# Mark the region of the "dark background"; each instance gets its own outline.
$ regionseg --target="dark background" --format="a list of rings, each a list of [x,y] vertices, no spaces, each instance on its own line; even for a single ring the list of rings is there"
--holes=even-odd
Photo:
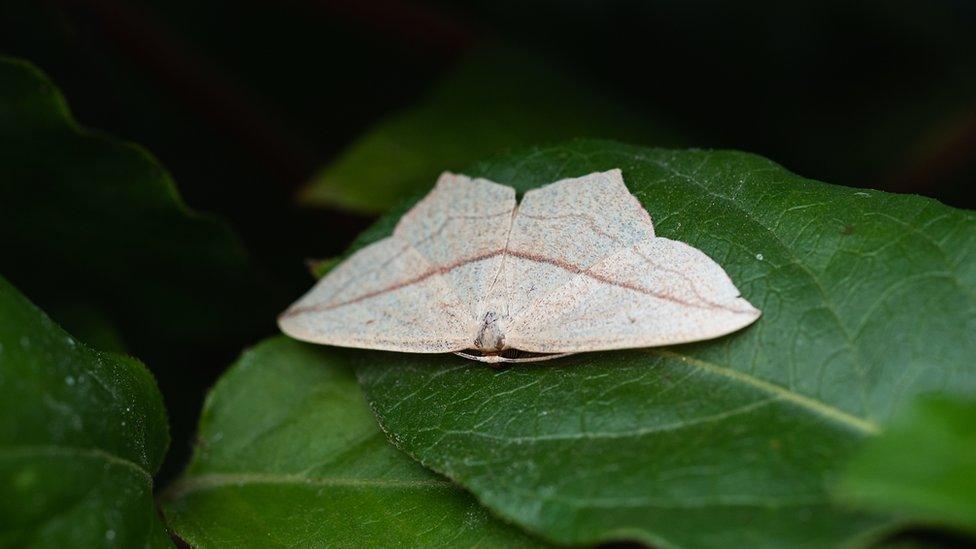
[[[62,88],[80,124],[147,146],[172,173],[190,207],[223,216],[242,237],[282,308],[311,284],[304,260],[337,255],[372,219],[368,216],[296,205],[294,194],[323,166],[336,158],[351,141],[387,116],[412,105],[468,51],[498,44],[550,60],[624,105],[656,135],[675,135],[664,144],[740,149],[766,156],[804,176],[840,184],[927,195],[958,207],[974,207],[969,187],[976,172],[976,4],[964,0],[919,2],[773,1],[484,1],[419,3],[395,0],[289,0],[269,2],[158,0],[0,0],[0,52],[32,60]],[[136,336],[126,343],[158,376],[171,418],[173,442],[162,481],[178,472],[187,458],[196,419],[205,391],[243,348],[276,331],[271,314],[263,330],[211,345],[161,349]]]

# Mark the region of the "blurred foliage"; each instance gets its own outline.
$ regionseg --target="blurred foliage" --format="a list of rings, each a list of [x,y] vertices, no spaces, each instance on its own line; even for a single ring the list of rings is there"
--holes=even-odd
[[[154,507],[152,475],[160,468],[169,440],[163,402],[151,375],[138,361],[124,356],[95,351],[63,331],[0,276],[0,474],[0,547],[171,547]]]
[[[599,82],[629,99],[668,114],[693,136],[695,146],[743,149],[762,154],[805,176],[836,183],[928,195],[958,206],[972,206],[971,184],[976,174],[976,4],[959,0],[938,0],[931,2],[870,0],[863,2],[824,0],[726,2],[721,0],[681,1],[582,0],[568,4],[551,0],[527,2],[468,0],[457,11],[529,48],[558,54],[589,75],[589,82]]]
[[[243,249],[227,228],[216,220],[188,211],[169,176],[146,150],[80,129],[71,117],[63,97],[45,76],[29,64],[9,58],[0,58],[0,233],[5,243],[0,270],[40,301],[48,305],[82,297],[115,314],[121,327],[136,326],[161,340],[220,339],[265,323],[268,302]]]
[[[75,337],[95,349],[123,354],[128,353],[127,346],[118,330],[102,309],[85,302],[68,302],[59,304],[51,316],[57,319],[64,328],[71,330]]]
[[[842,499],[860,507],[898,514],[909,522],[957,528],[976,534],[976,400],[947,399],[930,396],[920,400],[900,416],[883,435],[869,442],[853,459],[837,491]]]
[[[151,362],[169,398],[181,403],[196,400],[174,391],[211,382],[207,370],[190,367],[193,360],[227,360],[229,356],[213,350],[229,345],[236,350],[250,335],[273,330],[274,305],[271,290],[252,264],[239,241],[221,221],[186,209],[170,176],[144,148],[80,128],[71,115],[62,94],[42,72],[24,61],[0,57],[0,236],[4,243],[0,272],[93,344],[109,349],[126,348]],[[174,431],[188,438],[195,418],[195,405],[174,407]]]
[[[342,258],[340,257],[334,257],[320,260],[316,260],[309,263],[309,271],[313,278],[317,279],[324,276],[341,262]]]
[[[50,76],[71,100],[72,110],[83,124],[146,145],[180,184],[180,193],[194,209],[212,212],[231,222],[260,270],[282,291],[277,298],[283,303],[308,280],[301,259],[337,254],[366,225],[364,219],[335,212],[308,214],[291,207],[295,191],[321,160],[322,150],[338,149],[349,137],[336,129],[367,124],[377,109],[394,108],[396,99],[387,88],[336,86],[328,69],[318,72],[307,67],[323,67],[317,48],[339,51],[356,39],[344,24],[307,17],[307,8],[286,3],[271,9],[259,4],[185,1],[159,2],[8,0],[0,4],[0,52],[29,59]],[[359,37],[356,57],[337,56],[335,69],[364,83],[385,54],[368,40]],[[391,65],[384,70],[394,90],[407,89]],[[412,79],[433,73],[418,61]],[[198,367],[203,368],[230,361],[232,353]],[[323,235],[313,243],[293,236],[308,233]],[[346,103],[340,111],[329,106]]]
[[[759,152],[801,173],[831,181],[921,192],[965,206],[964,185],[974,174],[972,129],[976,121],[976,80],[971,61],[976,53],[976,11],[969,3],[952,0],[930,2],[752,1],[743,3],[658,1],[504,2],[395,2],[390,4],[295,1],[271,8],[261,4],[223,2],[85,0],[81,2],[10,0],[0,9],[0,49],[37,61],[68,89],[82,119],[147,144],[177,175],[191,204],[229,216],[261,258],[275,253],[276,227],[255,227],[255,214],[267,204],[285,208],[287,198],[325,161],[336,158],[367,126],[415,103],[436,76],[450,69],[465,51],[501,41],[569,69],[576,79],[631,106],[639,119],[679,125],[696,146],[730,147]],[[275,207],[264,214],[303,228],[322,227],[320,217],[303,212],[280,218]],[[330,219],[348,241],[362,225]],[[311,255],[332,255],[342,250],[334,245]]]
[[[673,146],[679,143],[673,131],[663,130],[660,123],[647,124],[621,106],[619,101],[593,90],[587,83],[556,70],[552,64],[517,51],[500,49],[478,52],[469,56],[435,86],[420,104],[383,121],[354,142],[335,162],[318,173],[315,178],[301,193],[301,200],[308,204],[328,205],[379,214],[408,197],[429,189],[443,170],[457,170],[478,159],[513,147],[568,138],[587,137],[615,138]]]

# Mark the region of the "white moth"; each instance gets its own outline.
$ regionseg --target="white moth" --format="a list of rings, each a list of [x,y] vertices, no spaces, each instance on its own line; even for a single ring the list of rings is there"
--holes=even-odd
[[[279,327],[293,338],[322,344],[417,353],[454,352],[464,357],[491,363],[546,359],[578,352],[669,345],[710,339],[739,330],[755,321],[761,313],[742,297],[723,269],[702,252],[684,243],[656,236],[648,213],[626,187],[619,169],[556,182],[528,192],[518,204],[514,188],[444,172],[431,192],[399,220],[393,235],[361,249],[333,270],[279,317]],[[502,356],[509,349],[542,355],[519,358]]]

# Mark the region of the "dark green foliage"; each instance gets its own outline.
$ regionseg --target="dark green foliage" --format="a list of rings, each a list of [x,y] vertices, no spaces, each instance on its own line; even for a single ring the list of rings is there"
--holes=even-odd
[[[153,504],[153,474],[159,469],[169,441],[163,402],[151,375],[140,362],[124,356],[92,350],[59,328],[6,281],[0,277],[0,469],[0,547],[158,547],[170,545]]]
[[[842,499],[852,504],[898,514],[912,523],[954,527],[976,533],[976,401],[929,397],[920,400],[893,423],[888,431],[868,444],[853,459],[837,491]]]
[[[323,169],[303,191],[301,197],[305,203],[340,207],[369,212],[385,212],[405,198],[430,187],[443,170],[459,170],[471,162],[502,150],[530,144],[585,136],[650,141],[660,144],[676,144],[679,140],[658,121],[647,122],[573,76],[553,68],[551,64],[520,51],[490,50],[471,55],[434,87],[422,103],[386,119],[357,140],[333,163]]]
[[[207,399],[201,422],[196,453],[185,475],[172,486],[167,496],[166,513],[175,532],[197,547],[266,547],[270,540],[282,545],[323,546],[533,546],[536,542],[492,517],[470,496],[448,481],[431,473],[388,444],[369,411],[341,351],[307,345],[278,336],[249,350],[224,376]]]
[[[266,295],[241,247],[229,230],[216,220],[187,210],[171,178],[145,149],[81,129],[72,118],[63,97],[46,76],[26,62],[0,56],[0,238],[4,243],[0,271],[42,304],[53,309],[81,298],[112,314],[124,334],[134,332],[140,337],[185,342],[189,339],[214,340],[269,324],[265,317],[271,314]]]

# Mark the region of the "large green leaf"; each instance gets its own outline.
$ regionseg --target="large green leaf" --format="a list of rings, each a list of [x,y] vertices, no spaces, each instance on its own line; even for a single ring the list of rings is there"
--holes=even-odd
[[[889,520],[833,507],[827,490],[843,463],[863,440],[878,433],[893,411],[920,392],[971,393],[976,387],[976,216],[927,199],[834,186],[803,179],[760,157],[736,152],[651,150],[602,141],[580,141],[508,155],[470,167],[465,173],[512,185],[522,191],[557,179],[620,167],[631,190],[650,211],[658,234],[700,247],[723,266],[748,300],[763,310],[764,316],[749,329],[714,341],[668,348],[585,354],[546,363],[495,370],[451,356],[360,353],[359,379],[382,425],[400,448],[466,487],[495,512],[553,540],[572,543],[631,538],[665,546],[825,545],[869,535]],[[391,224],[386,219],[370,237],[381,237]]]
[[[245,354],[219,382],[209,397],[201,420],[196,453],[184,476],[168,490],[165,512],[174,531],[196,547],[231,546],[459,546],[534,545],[530,538],[490,516],[473,498],[448,481],[429,472],[389,445],[370,414],[353,375],[337,351],[313,347],[280,337],[266,341]]]
[[[56,312],[64,302],[73,303],[81,296],[98,309],[110,311],[124,334],[134,331],[160,338],[205,337],[212,341],[218,335],[264,324],[265,296],[238,241],[223,224],[192,212],[183,204],[169,175],[145,149],[81,129],[70,114],[64,98],[45,75],[28,63],[0,56],[0,239],[5,244],[0,259],[0,271],[46,308]]]
[[[152,477],[159,467],[169,441],[162,399],[149,372],[137,361],[123,356],[91,350],[63,331],[4,280],[0,278],[0,493],[0,547],[158,547],[171,545],[153,506]]]
[[[860,506],[899,513],[910,519],[924,523],[957,527],[976,533],[976,400],[960,400],[924,398],[910,408],[881,436],[874,440],[856,455],[838,489],[839,496]]]
[[[459,169],[471,162],[504,149],[541,142],[587,136],[649,140],[661,145],[674,144],[676,137],[660,129],[660,121],[652,127],[635,115],[581,81],[536,57],[518,51],[490,50],[472,54],[441,81],[421,104],[384,120],[359,139],[334,162],[319,172],[302,193],[301,200],[308,204],[336,206],[367,212],[382,212],[430,185],[439,173],[447,169]]]

